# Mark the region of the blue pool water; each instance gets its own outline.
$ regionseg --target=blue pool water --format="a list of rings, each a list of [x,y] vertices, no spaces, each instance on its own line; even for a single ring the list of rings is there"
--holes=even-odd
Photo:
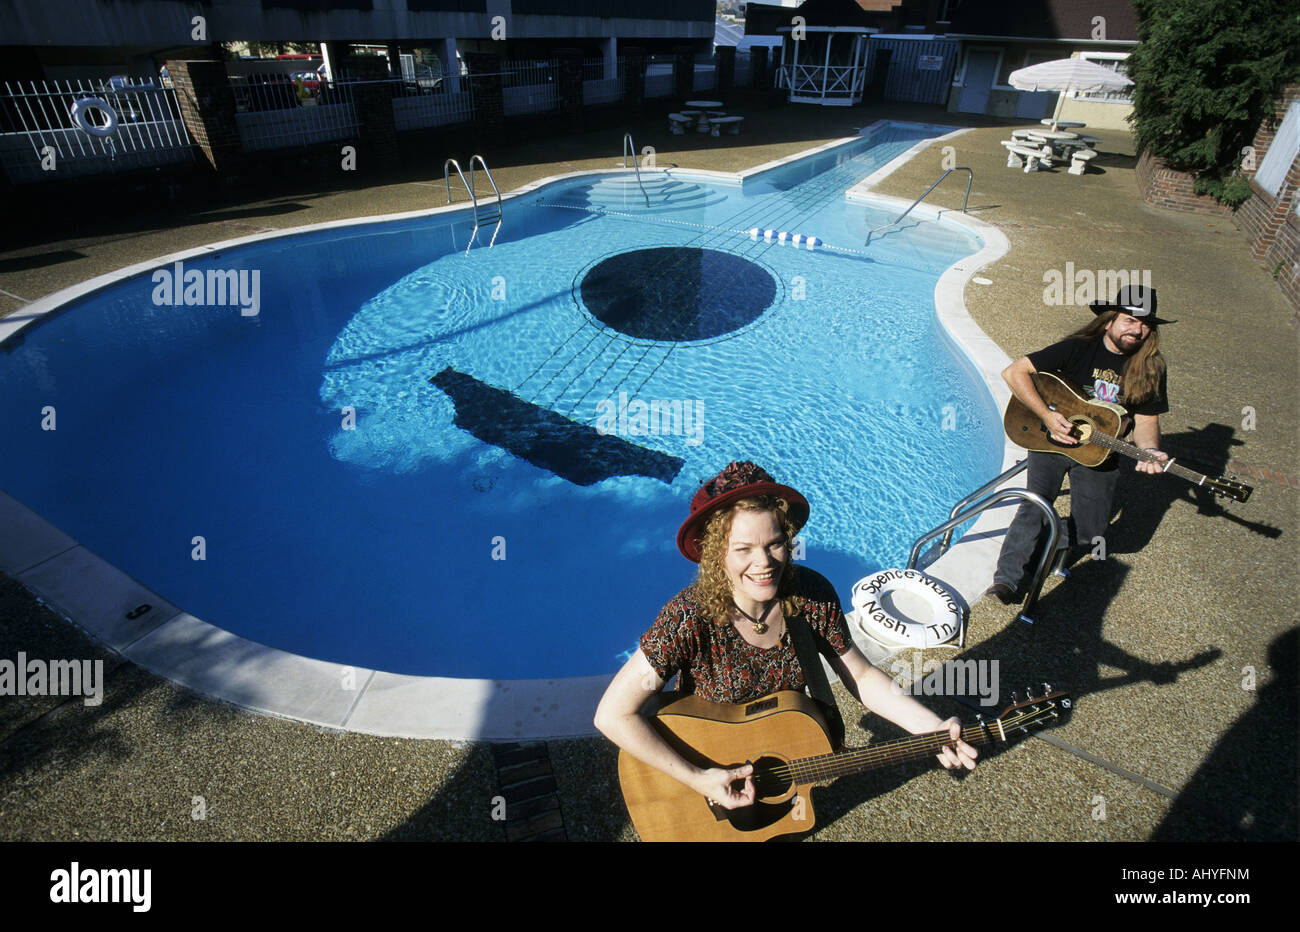
[[[235,305],[158,305],[149,274],[123,282],[47,319],[0,352],[0,487],[183,610],[252,640],[321,659],[410,674],[505,678],[587,675],[614,671],[662,604],[694,575],[672,542],[695,489],[732,459],[752,459],[808,496],[813,516],[803,535],[806,561],[847,593],[858,577],[905,560],[913,537],[942,520],[955,500],[998,470],[1002,442],[992,398],[938,332],[932,295],[939,274],[981,244],[957,226],[913,219],[863,248],[866,232],[894,214],[844,200],[844,190],[937,129],[893,126],[853,144],[729,185],[678,174],[646,176],[649,209],[633,178],[620,174],[568,180],[508,202],[494,247],[484,248],[490,229],[465,253],[472,225],[464,213],[314,232],[244,246],[184,263],[186,268],[259,272],[260,313],[245,317]],[[671,474],[646,474],[515,422],[514,407],[609,432]],[[749,237],[753,227],[817,236],[832,248],[803,249]],[[659,402],[653,424],[637,418],[637,402]],[[448,377],[481,393],[455,402]],[[479,439],[484,429],[512,431],[510,442]]]

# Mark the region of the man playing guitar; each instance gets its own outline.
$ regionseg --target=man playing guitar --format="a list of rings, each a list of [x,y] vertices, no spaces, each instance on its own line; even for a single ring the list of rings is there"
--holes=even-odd
[[[1169,457],[1160,451],[1159,414],[1168,412],[1165,363],[1158,350],[1158,325],[1173,322],[1156,317],[1156,289],[1138,285],[1120,288],[1114,302],[1096,301],[1090,305],[1097,319],[1060,342],[1016,360],[1001,374],[1016,397],[1039,418],[1053,442],[1065,446],[1078,445],[1074,424],[1060,412],[1050,409],[1036,389],[1031,378],[1037,372],[1058,372],[1082,387],[1096,400],[1120,405],[1126,413],[1120,432],[1122,437],[1131,427],[1135,444],[1152,456],[1134,466],[1139,471],[1154,475],[1162,473]],[[1070,480],[1073,557],[1089,550],[1108,528],[1119,471],[1114,457],[1095,467],[1086,467],[1059,453],[1029,452],[1027,489],[1053,501],[1067,472]],[[1023,601],[1027,572],[1046,524],[1038,509],[1026,501],[1020,506],[1004,540],[993,584],[987,592],[1007,605]]]

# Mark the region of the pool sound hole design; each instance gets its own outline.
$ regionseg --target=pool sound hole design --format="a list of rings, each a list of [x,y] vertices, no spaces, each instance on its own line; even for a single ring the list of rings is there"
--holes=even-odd
[[[694,247],[659,247],[630,251],[600,261],[587,272],[580,284],[581,297],[588,310],[603,324],[635,338],[674,342],[708,339],[735,331],[757,319],[773,303],[778,286],[766,269],[748,260],[726,252]]]

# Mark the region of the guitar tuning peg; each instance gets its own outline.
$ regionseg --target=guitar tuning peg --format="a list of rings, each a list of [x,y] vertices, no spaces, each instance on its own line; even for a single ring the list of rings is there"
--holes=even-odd
[[[1010,695],[1011,701],[1014,705],[1018,700],[1018,696],[1017,693],[1014,689]]]
[[[1052,690],[1051,684],[1047,683],[1043,683],[1042,685],[1045,695],[1050,693]]]

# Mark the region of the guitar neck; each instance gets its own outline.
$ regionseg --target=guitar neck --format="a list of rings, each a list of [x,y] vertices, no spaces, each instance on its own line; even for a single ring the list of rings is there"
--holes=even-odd
[[[948,730],[910,736],[854,749],[790,761],[790,775],[796,784],[816,783],[855,773],[906,762],[925,759],[937,754],[946,746],[951,747],[955,743]],[[961,739],[970,745],[983,746],[992,744],[1001,726],[997,720],[990,723],[981,722],[962,727]]]
[[[1162,462],[1159,458],[1136,446],[1099,431],[1094,430],[1088,438],[1088,442],[1114,451],[1139,461],[1148,462]],[[1164,471],[1200,485],[1205,483],[1207,476],[1177,464],[1170,459]]]

